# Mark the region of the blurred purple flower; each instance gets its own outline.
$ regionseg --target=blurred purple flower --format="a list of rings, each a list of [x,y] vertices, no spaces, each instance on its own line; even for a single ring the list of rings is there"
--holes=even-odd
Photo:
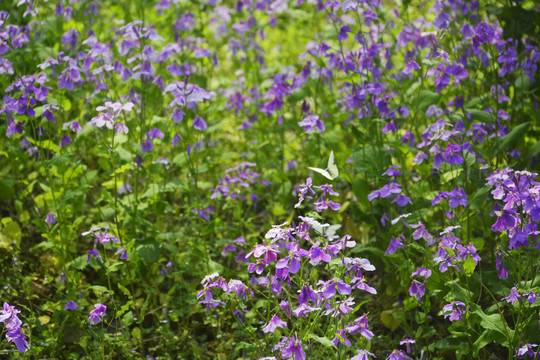
[[[106,312],[107,308],[106,306],[100,303],[94,305],[95,309],[91,311],[89,318],[89,322],[92,324],[97,324],[104,318],[102,317],[107,316]]]
[[[54,225],[56,222],[56,215],[53,213],[48,213],[46,217],[45,222],[49,225]]]
[[[65,311],[70,310],[77,310],[77,303],[74,301],[68,301],[66,304],[64,309]]]

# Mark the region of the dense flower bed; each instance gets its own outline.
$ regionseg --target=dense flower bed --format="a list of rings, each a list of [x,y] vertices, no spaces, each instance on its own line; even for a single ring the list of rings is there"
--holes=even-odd
[[[21,0],[0,5],[0,133],[0,243],[2,337],[0,355],[14,358],[111,359],[234,359],[465,359],[540,358],[540,261],[539,102],[540,89],[540,8],[534,1],[382,0],[135,0],[131,1]]]

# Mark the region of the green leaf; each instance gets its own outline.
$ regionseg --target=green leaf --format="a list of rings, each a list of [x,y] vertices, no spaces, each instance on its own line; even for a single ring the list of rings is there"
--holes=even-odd
[[[69,265],[75,269],[80,270],[84,269],[87,265],[87,255],[82,255],[72,260]]]
[[[522,96],[529,90],[531,82],[528,76],[524,74],[522,74],[516,79],[515,84],[516,93]]]
[[[473,274],[475,269],[476,265],[472,257],[468,257],[464,262],[463,265],[463,269],[466,276],[469,277]]]
[[[310,338],[322,344],[323,346],[328,347],[335,347],[330,340],[326,337],[320,337],[314,334],[310,334],[309,337]]]
[[[114,294],[114,291],[110,290],[107,288],[103,286],[97,285],[92,285],[90,288],[95,292],[107,293]]]
[[[4,180],[0,178],[0,200],[8,200],[14,197],[15,192],[14,188],[10,185]]]
[[[492,330],[486,329],[482,334],[473,344],[474,354],[473,354],[475,358],[477,357],[479,350],[494,341],[496,341],[500,343],[505,340],[504,339],[504,335],[501,339],[501,334],[498,332]]]
[[[473,304],[471,307],[471,312],[472,312],[481,318],[480,324],[484,329],[493,331],[503,336],[499,340],[500,344],[506,347],[510,347],[510,341],[513,337],[514,331],[509,328],[504,319],[501,315],[497,314],[486,315],[483,311],[479,305]],[[509,335],[510,339],[507,339]]]
[[[494,122],[492,116],[484,111],[476,109],[467,109],[466,107],[465,111],[471,114],[474,120],[487,123],[492,123]]]
[[[481,188],[476,191],[470,203],[470,209],[478,209],[482,208],[485,202],[492,187],[493,186],[487,186]]]
[[[417,108],[422,111],[426,109],[431,105],[435,104],[436,103],[438,99],[438,95],[434,92],[427,90],[421,90],[418,95],[415,102]]]
[[[463,172],[463,168],[461,167],[459,168],[453,169],[444,173],[442,176],[442,180],[445,182],[448,182],[456,178]]]
[[[129,311],[123,316],[121,321],[124,326],[128,327],[133,323],[134,317],[132,311]],[[117,317],[121,316],[117,314]]]
[[[161,251],[159,245],[155,242],[145,244],[141,245],[136,249],[138,253],[145,262],[150,263],[156,262],[160,258],[161,254]]]
[[[512,129],[507,135],[500,139],[496,144],[496,148],[494,152],[496,154],[508,148],[513,148],[518,141],[522,141],[524,136],[526,133],[531,122],[526,122],[519,125]]]

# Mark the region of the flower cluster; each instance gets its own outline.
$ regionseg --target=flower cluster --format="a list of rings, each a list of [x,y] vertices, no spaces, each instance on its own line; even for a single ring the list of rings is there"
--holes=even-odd
[[[508,168],[503,170],[497,170],[487,178],[486,184],[494,187],[491,192],[494,199],[502,201],[503,205],[496,203],[493,207],[492,214],[497,216],[497,220],[492,226],[492,231],[505,232],[509,242],[507,247],[512,250],[517,250],[523,247],[539,248],[538,236],[539,232],[537,223],[540,221],[540,184],[534,180],[538,174],[522,171],[515,171]]]
[[[260,174],[252,169],[257,164],[248,162],[243,162],[238,165],[225,171],[225,176],[221,177],[218,184],[212,191],[211,199],[215,199],[220,197],[225,198],[246,200],[246,196],[241,192],[242,188],[250,188],[251,186],[259,183],[265,186],[271,184],[265,180],[259,180]],[[255,193],[251,193],[249,196],[254,203],[257,201],[258,197]]]
[[[7,332],[6,337],[9,342],[13,342],[17,348],[20,353],[24,353],[30,347],[26,340],[25,334],[22,330],[22,322],[17,315],[21,312],[14,307],[15,306],[10,306],[6,301],[3,306],[3,310],[0,310],[0,322],[3,322],[5,324]]]
[[[81,236],[86,236],[92,234],[94,237],[94,248],[86,252],[88,253],[87,260],[87,264],[94,257],[103,263],[101,256],[97,247],[98,243],[104,246],[110,244],[111,242],[116,243],[120,243],[120,240],[115,236],[109,233],[109,226],[104,231],[102,228],[98,227],[82,233]],[[120,259],[127,260],[128,256],[127,251],[125,247],[121,247],[116,250],[116,255],[120,255]]]
[[[376,295],[376,290],[367,284],[364,272],[374,272],[375,268],[367,259],[346,257],[342,255],[346,249],[354,247],[356,243],[347,235],[340,237],[335,234],[337,228],[328,224],[322,224],[313,218],[305,216],[300,216],[301,223],[274,225],[265,235],[265,242],[255,245],[252,251],[246,254],[246,258],[251,260],[247,268],[248,273],[252,274],[251,283],[261,291],[267,291],[279,304],[279,310],[267,314],[268,320],[262,329],[263,333],[274,333],[279,328],[289,328],[289,322],[293,326],[300,321],[308,321],[313,316],[330,319],[337,318],[342,325],[335,329],[333,343],[337,345],[352,346],[347,336],[359,332],[367,341],[374,336],[368,328],[368,315],[354,317],[355,298],[353,292],[358,289]],[[205,304],[208,311],[226,303],[216,297],[215,289],[221,289],[226,294],[234,294],[246,302],[248,293],[252,298],[255,293],[238,280],[226,281],[215,272],[202,280],[203,289],[197,295],[200,304]],[[304,345],[308,339],[304,336],[283,337],[273,349],[283,358],[306,358]],[[332,263],[342,270],[325,280],[319,280],[315,285],[301,275],[307,273],[302,264],[307,262],[313,267],[324,268]],[[327,194],[336,195],[331,185],[313,186],[309,177],[304,185],[300,185],[300,203],[305,199],[314,200],[315,189],[323,193],[315,202],[316,207]],[[227,245],[223,252],[236,251],[235,245]],[[235,242],[243,245],[243,240]],[[319,208],[321,212],[328,208]],[[293,295],[295,291],[299,294]]]
[[[341,205],[329,199],[327,199],[327,195],[338,196],[340,194],[333,190],[333,185],[329,184],[322,185],[318,186],[313,186],[311,177],[308,177],[305,183],[298,186],[299,190],[298,194],[299,198],[298,202],[293,207],[298,208],[305,199],[314,199],[313,196],[318,196],[318,198],[314,203],[317,212],[321,212],[329,208],[335,211],[341,210]],[[317,195],[317,192],[313,189],[319,190],[322,194]]]
[[[103,320],[103,317],[106,316],[107,307],[104,305],[100,303],[94,305],[95,309],[90,312],[89,320],[90,324],[97,324]]]

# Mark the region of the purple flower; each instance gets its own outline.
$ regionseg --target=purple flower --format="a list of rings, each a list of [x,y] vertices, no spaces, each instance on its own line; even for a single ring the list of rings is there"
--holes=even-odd
[[[387,360],[411,360],[411,359],[407,354],[400,350],[395,349],[386,359]]]
[[[411,199],[407,196],[402,194],[398,194],[392,202],[393,203],[397,203],[398,206],[403,207],[407,205],[408,204],[412,204],[412,203]]]
[[[11,306],[6,302],[5,302],[2,310],[0,310],[0,322],[4,323],[7,331],[6,336],[8,342],[14,342],[19,352],[23,353],[30,348],[26,340],[25,335],[22,330],[22,322],[16,315],[21,312],[14,307],[15,306]]]
[[[199,116],[195,116],[194,121],[193,119],[192,127],[198,130],[203,131],[207,129],[207,125],[205,121],[200,117]]]
[[[400,176],[401,172],[398,169],[402,167],[398,165],[393,165],[381,175],[386,176],[387,176],[396,178]]]
[[[451,303],[444,306],[442,310],[445,320],[447,317],[450,321],[463,320],[462,316],[465,312],[465,304],[459,301],[455,301]]]
[[[305,353],[301,344],[301,342],[296,336],[288,339],[285,345],[282,350],[281,356],[286,359],[291,358],[294,354],[294,359],[297,360],[305,360],[306,358],[306,353]]]
[[[101,262],[102,262],[102,260],[98,250],[96,249],[91,249],[93,250],[88,250],[87,260],[87,264],[89,263],[92,258],[93,256]]]
[[[445,160],[452,166],[462,164],[464,160],[463,157],[459,154],[461,151],[461,146],[451,143],[449,143],[445,151],[444,156]]]
[[[525,354],[526,355],[531,358],[537,358],[539,354],[538,349],[536,351],[532,348],[538,348],[537,344],[527,343],[529,344],[524,344],[520,346],[521,347],[515,349],[515,353],[514,358],[518,358],[521,359],[525,358]]]
[[[347,337],[344,330],[338,330],[335,337],[332,341],[333,344],[337,346],[339,344],[343,344],[346,346],[351,346],[352,344],[351,342]]]
[[[104,318],[102,317],[107,316],[106,312],[107,308],[106,306],[100,303],[94,305],[95,309],[91,311],[89,318],[89,322],[92,324],[97,324]]]
[[[342,27],[341,28],[338,35],[338,41],[340,42],[348,39],[348,33],[352,32],[350,26],[346,25]]]
[[[124,123],[120,122],[115,125],[115,132],[118,136],[119,135],[122,133],[128,134],[129,130],[129,129]]]
[[[406,344],[406,351],[409,355],[411,352],[411,344],[415,344],[416,342],[415,340],[411,339],[405,339],[400,341],[400,345]]]
[[[68,301],[66,304],[64,309],[65,311],[70,310],[77,310],[77,303],[74,301]]]
[[[496,263],[496,267],[498,271],[498,275],[499,279],[505,279],[508,277],[508,273],[506,268],[503,265],[500,256],[500,252],[497,252]]]
[[[306,117],[301,121],[297,124],[302,127],[303,127],[304,132],[309,133],[313,132],[316,130],[320,133],[324,133],[325,129],[325,127],[324,122],[320,119],[318,115],[310,115]]]
[[[122,260],[126,260],[128,259],[128,255],[127,251],[125,247],[120,247],[115,253],[115,255],[119,255],[120,253],[120,259]]]
[[[504,232],[506,229],[513,228],[516,222],[515,216],[511,215],[510,211],[503,210],[496,222],[492,225],[492,230],[495,231]]]
[[[423,268],[419,268],[419,269],[412,273],[411,276],[421,276],[427,279],[431,276],[432,272],[431,270]]]
[[[45,222],[49,225],[54,225],[56,222],[56,215],[53,213],[48,213],[46,217]]]
[[[403,70],[403,73],[408,75],[412,73],[415,70],[419,70],[420,68],[420,67],[417,62],[413,61],[410,61],[405,67]]]
[[[353,323],[346,327],[347,332],[351,334],[353,334],[359,331],[361,335],[365,337],[368,341],[369,340],[374,336],[373,332],[369,331],[368,326],[368,319],[366,314],[365,314],[361,316],[362,317],[356,319]]]
[[[285,314],[288,318],[291,318],[293,314],[293,313],[289,305],[288,301],[284,300],[282,300],[280,304],[280,308]]]
[[[174,148],[175,147],[176,147],[180,141],[181,139],[183,142],[183,139],[177,132],[172,139],[171,142]]]
[[[323,289],[323,295],[325,299],[329,299],[333,297],[336,293],[336,287],[338,291],[338,292],[343,295],[349,295],[351,292],[351,286],[342,280],[338,278],[334,278],[326,283],[326,285]]]
[[[162,131],[156,128],[152,128],[151,130],[147,132],[147,135],[149,139],[153,139],[157,138],[164,139],[164,135]]]
[[[466,207],[468,203],[467,198],[468,200],[468,197],[464,190],[457,187],[453,190],[453,191],[448,194],[449,200],[449,205],[451,208],[455,208],[459,206],[460,205]]]
[[[514,286],[511,290],[511,294],[506,297],[504,297],[500,300],[504,300],[513,305],[516,301],[520,301],[521,304],[521,298],[524,296],[518,291],[516,286]]]
[[[369,358],[368,356],[375,358],[376,358],[376,356],[368,351],[366,350],[358,350],[358,354],[351,358],[350,360],[369,360]]]
[[[419,301],[420,302],[422,297],[425,293],[425,285],[417,280],[413,280],[411,285],[409,289],[409,292],[410,296],[416,296],[418,302]]]
[[[185,114],[182,110],[176,107],[173,111],[171,115],[171,117],[175,123],[179,123],[182,121]]]
[[[147,138],[146,138],[142,140],[141,149],[143,154],[144,153],[145,153],[153,150],[154,148],[153,144],[151,140]]]
[[[64,134],[61,139],[59,146],[62,148],[66,146],[72,142],[72,139],[68,136],[65,134]]]
[[[284,328],[288,327],[287,326],[287,322],[282,321],[277,315],[272,317],[267,326],[266,326],[262,329],[264,333],[268,333],[269,332],[274,333],[277,327]]]
[[[397,250],[399,248],[403,248],[403,243],[401,242],[405,240],[403,236],[404,235],[402,235],[397,238],[392,238],[387,249],[385,253],[385,255],[390,255],[394,254]]]

